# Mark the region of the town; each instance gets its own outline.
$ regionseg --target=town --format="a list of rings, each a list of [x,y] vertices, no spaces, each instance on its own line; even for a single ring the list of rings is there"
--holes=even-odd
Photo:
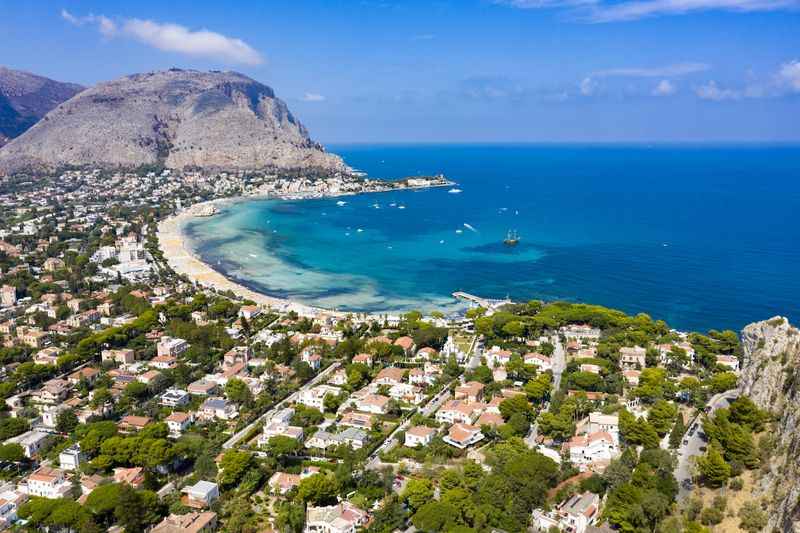
[[[230,291],[215,291],[171,270],[156,237],[157,222],[183,209],[215,199],[247,195],[304,198],[383,190],[384,185],[352,178],[281,178],[243,173],[208,174],[147,169],[139,173],[71,170],[52,176],[9,176],[0,183],[0,304],[0,392],[5,406],[0,420],[0,529],[65,531],[240,532],[273,531],[328,533],[423,531],[702,532],[727,523],[755,533],[767,523],[761,506],[747,496],[772,452],[768,417],[736,388],[742,352],[738,335],[732,331],[680,332],[646,315],[631,316],[595,305],[559,302],[498,302],[472,307],[462,316],[446,316],[433,310],[392,315],[347,314],[259,305]],[[442,177],[407,179],[396,187],[438,186],[450,183]]]

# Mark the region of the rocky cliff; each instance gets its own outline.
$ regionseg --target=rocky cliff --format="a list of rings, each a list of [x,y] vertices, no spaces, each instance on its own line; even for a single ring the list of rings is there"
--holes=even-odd
[[[757,496],[765,497],[771,506],[769,531],[800,531],[800,331],[789,324],[786,318],[776,317],[769,320],[748,325],[741,333],[744,353],[740,387],[761,408],[771,413],[776,419],[774,435],[775,444],[771,462],[762,468],[764,476],[760,478]]]
[[[156,164],[178,169],[193,167],[224,170],[253,169],[317,169],[325,171],[342,171],[345,167],[340,157],[326,153],[322,147],[310,139],[306,130],[270,88],[241,74],[230,72],[204,72],[173,69],[168,71],[131,75],[87,89],[50,112],[32,128],[0,149],[0,170],[9,173],[27,169],[47,170],[67,165],[85,167],[128,168]]]
[[[84,89],[80,85],[55,81],[41,76],[0,66],[0,147],[11,139],[20,135],[41,119],[45,114]]]

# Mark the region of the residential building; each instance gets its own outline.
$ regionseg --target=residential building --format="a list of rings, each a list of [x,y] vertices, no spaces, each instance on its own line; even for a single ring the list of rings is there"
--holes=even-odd
[[[189,343],[183,339],[168,337],[170,336],[162,336],[157,345],[157,356],[168,356],[177,357],[189,349]]]
[[[377,414],[386,414],[389,408],[390,398],[377,394],[370,394],[357,400],[355,404],[357,410],[368,413]]]
[[[366,512],[348,502],[342,502],[336,505],[323,507],[316,507],[308,506],[306,513],[306,522],[304,533],[355,533],[357,529],[367,523],[369,516]]]
[[[323,384],[309,389],[303,390],[298,396],[297,402],[307,406],[317,409],[321,412],[325,412],[324,400],[327,395],[331,395],[338,396],[342,390],[339,388]]]
[[[633,347],[623,347],[619,349],[620,357],[620,364],[622,368],[646,368],[646,349],[639,346],[635,346]]]
[[[29,496],[33,496],[54,499],[65,497],[71,489],[71,483],[66,477],[65,472],[59,469],[46,466],[41,466],[31,474],[19,485],[18,489]]]
[[[153,527],[150,533],[210,533],[216,531],[217,527],[217,515],[215,512],[207,511],[205,512],[193,512],[178,515],[172,514],[162,520],[160,523]]]
[[[188,392],[180,389],[170,388],[165,391],[161,396],[159,401],[161,405],[174,408],[183,406],[188,404],[191,398]]]
[[[238,411],[235,404],[219,397],[213,397],[206,400],[200,407],[199,412],[199,416],[205,420],[216,418],[222,420],[232,420],[238,416]]]
[[[457,400],[462,400],[467,403],[473,403],[478,402],[482,399],[484,386],[482,383],[475,381],[470,381],[455,388],[454,397]]]
[[[140,488],[143,484],[145,480],[145,475],[143,469],[139,467],[132,468],[114,468],[114,483],[126,483],[135,488]]]
[[[106,350],[102,350],[101,355],[101,359],[103,362],[112,361],[122,364],[132,364],[135,360],[135,352],[131,349],[108,349]]]
[[[18,444],[22,447],[24,456],[31,459],[36,455],[46,440],[50,435],[44,432],[35,430],[31,430],[24,433],[6,440],[4,444]]]
[[[740,363],[738,358],[734,356],[726,355],[716,355],[716,361],[717,365],[726,367],[734,372],[738,372],[740,367]]]
[[[447,435],[444,436],[443,440],[449,444],[460,449],[464,449],[484,439],[484,436],[481,432],[480,427],[461,423],[455,423],[449,429]]]
[[[164,419],[172,437],[179,437],[184,431],[190,427],[193,421],[193,415],[189,413],[174,411],[169,416]]]
[[[77,443],[63,450],[59,455],[59,464],[61,469],[69,471],[74,471],[78,469],[81,464],[85,461],[85,456],[81,451],[80,445]]]
[[[585,435],[575,436],[562,446],[562,450],[569,455],[570,461],[582,471],[590,470],[603,471],[610,461],[619,455],[619,449],[613,437],[608,432],[602,431]]]
[[[436,429],[425,426],[413,426],[407,430],[405,434],[404,445],[408,447],[412,447],[425,446],[429,445],[437,433]]]
[[[191,486],[184,487],[182,491],[185,495],[181,502],[188,507],[199,508],[209,508],[220,496],[218,485],[209,481],[201,480]]]

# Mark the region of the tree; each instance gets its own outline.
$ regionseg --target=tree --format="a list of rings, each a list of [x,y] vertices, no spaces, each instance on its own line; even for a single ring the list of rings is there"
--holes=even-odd
[[[732,372],[719,372],[721,373],[714,374],[710,380],[709,385],[713,393],[720,393],[735,388],[737,384],[737,376]]]
[[[731,467],[725,461],[723,457],[719,446],[716,442],[712,442],[704,456],[698,457],[697,462],[698,469],[707,484],[711,486],[718,487],[723,485],[731,475]]]
[[[649,410],[647,420],[653,427],[659,436],[664,436],[668,432],[677,413],[677,407],[673,403],[662,400],[657,400]]]
[[[516,414],[520,414],[528,421],[533,415],[533,407],[524,395],[514,395],[502,401],[499,406],[500,413],[506,421],[509,421],[512,416]]]
[[[245,382],[237,378],[231,378],[225,386],[225,393],[227,398],[231,401],[239,405],[251,405],[253,401],[252,393]]]
[[[421,507],[412,517],[412,522],[419,530],[434,532],[448,530],[447,525],[452,525],[457,512],[451,505],[436,501],[430,501]]]
[[[23,433],[29,429],[29,424],[24,418],[14,417],[9,417],[0,419],[0,441],[4,441],[10,438],[14,437]]]
[[[433,483],[428,478],[414,478],[409,480],[403,493],[402,498],[408,503],[409,507],[412,511],[416,511],[428,502],[433,501],[434,493]]]
[[[301,448],[300,444],[296,439],[286,436],[278,435],[270,438],[268,442],[268,451],[276,457],[281,457],[289,455],[295,455]]]
[[[117,521],[124,529],[126,533],[136,533],[143,532],[146,525],[145,518],[145,511],[142,500],[133,488],[127,484],[121,484],[120,486],[114,511],[114,515]]]
[[[237,485],[241,480],[247,470],[251,467],[252,457],[250,453],[237,450],[229,450],[223,456],[219,463],[220,471],[218,478],[221,487],[225,489],[231,488]]]
[[[13,443],[7,444],[0,444],[0,461],[6,462],[17,463],[22,462],[25,458],[24,451],[20,444]]]
[[[677,449],[680,445],[682,441],[684,434],[686,430],[683,415],[679,413],[675,420],[669,439],[669,446],[673,449]]]
[[[62,411],[57,415],[56,422],[56,430],[62,433],[71,433],[77,426],[79,422],[77,417],[73,410],[67,409]]]
[[[740,521],[739,528],[750,533],[757,533],[765,528],[768,522],[768,517],[755,501],[748,501],[742,505],[738,514]]]
[[[748,426],[752,432],[758,433],[763,429],[764,423],[767,418],[766,413],[757,407],[753,401],[748,397],[744,396],[740,396],[731,402],[728,408],[730,414],[729,418],[731,422]]]
[[[116,483],[101,485],[92,491],[87,497],[85,504],[86,508],[93,514],[103,523],[109,523],[119,501],[121,490],[121,485]]]
[[[324,473],[318,473],[301,480],[298,489],[297,496],[302,502],[317,506],[335,503],[338,490],[338,486],[334,476]]]
[[[542,373],[526,383],[524,387],[524,391],[530,400],[537,403],[540,403],[546,399],[549,394],[551,387],[551,373]]]

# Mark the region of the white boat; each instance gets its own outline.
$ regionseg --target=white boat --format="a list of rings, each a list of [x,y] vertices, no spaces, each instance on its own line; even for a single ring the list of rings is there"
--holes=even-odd
[[[461,189],[456,188],[452,188],[447,192],[453,194],[457,194],[463,192]]]
[[[398,209],[405,209],[405,206],[404,205],[400,205],[399,207],[398,205]]]
[[[359,228],[357,230],[358,234],[359,233],[363,232],[363,229]]]
[[[347,202],[341,200],[336,202],[336,205],[341,207],[342,206],[346,205]]]

